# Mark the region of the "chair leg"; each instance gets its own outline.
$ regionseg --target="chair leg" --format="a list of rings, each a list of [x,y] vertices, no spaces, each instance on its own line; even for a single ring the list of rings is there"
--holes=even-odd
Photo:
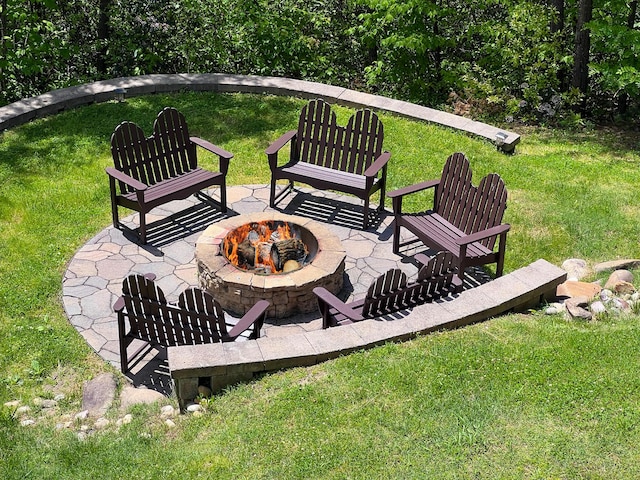
[[[392,246],[392,250],[394,254],[398,254],[399,252],[400,238],[400,227],[396,217],[393,222],[394,227],[393,238]]]
[[[275,208],[275,202],[276,186],[276,182],[272,175],[270,190],[270,206],[271,208]]]
[[[364,201],[363,215],[364,214],[363,222],[362,227],[363,225],[363,230],[366,230],[368,226],[369,208],[369,199],[368,196]]]
[[[226,186],[226,182],[222,182],[221,186],[220,187],[220,194],[221,212],[226,214],[227,210],[227,201]]]
[[[145,245],[147,243],[146,238],[146,218],[145,213],[146,212],[143,211],[139,212],[140,222],[140,236],[141,244]]]

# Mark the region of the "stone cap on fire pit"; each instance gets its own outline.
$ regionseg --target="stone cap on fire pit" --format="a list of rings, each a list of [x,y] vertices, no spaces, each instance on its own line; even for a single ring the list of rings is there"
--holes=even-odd
[[[225,309],[242,316],[259,299],[268,300],[272,304],[266,316],[274,318],[282,318],[298,313],[307,313],[317,310],[317,301],[312,289],[320,285],[337,294],[342,287],[346,253],[338,237],[324,225],[309,218],[273,211],[252,213],[230,217],[208,227],[197,240],[195,254],[200,286],[211,293]],[[314,236],[317,243],[317,250],[311,262],[298,270],[286,273],[267,275],[241,269],[231,264],[222,250],[223,241],[230,232],[247,223],[259,223],[269,221],[287,222],[305,228]]]

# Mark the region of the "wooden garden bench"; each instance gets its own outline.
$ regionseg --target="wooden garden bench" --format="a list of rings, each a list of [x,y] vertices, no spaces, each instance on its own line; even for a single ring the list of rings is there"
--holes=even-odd
[[[186,198],[193,194],[226,212],[226,175],[232,154],[209,142],[197,137],[190,137],[186,121],[183,115],[174,108],[167,107],[158,114],[153,127],[153,135],[147,138],[141,128],[134,123],[126,121],[117,126],[111,138],[111,151],[115,166],[106,168],[110,183],[113,224],[115,228],[122,228],[118,216],[118,205],[140,212],[140,242],[146,244],[147,230],[145,215],[153,208],[171,201]],[[198,167],[196,145],[205,149],[219,156],[219,172],[214,172]],[[215,201],[200,190],[216,185],[220,187],[220,203]]]
[[[162,290],[154,282],[155,274],[140,275],[134,274],[124,279],[121,297],[114,303],[114,309],[117,314],[119,336],[121,369],[124,374],[129,370],[130,363],[151,346],[172,346],[235,341],[243,333],[249,331],[248,339],[258,339],[270,304],[265,300],[259,300],[229,331],[222,307],[210,294],[197,288],[188,288],[180,295],[176,304],[168,303]],[[128,356],[127,348],[135,339],[142,340],[142,345],[133,353]]]
[[[406,274],[399,269],[390,269],[371,284],[366,295],[363,299],[349,303],[345,303],[323,287],[317,287],[313,290],[317,297],[319,309],[323,320],[323,328],[351,323],[368,319],[379,317],[444,297],[457,290],[457,280],[454,276],[453,257],[449,252],[440,252],[430,259],[422,254],[416,255],[416,259],[423,264],[418,273],[417,278],[414,282],[408,283]]]
[[[381,151],[384,137],[382,124],[375,113],[367,109],[357,111],[349,120],[346,127],[337,125],[336,116],[329,104],[320,99],[310,101],[303,109],[299,118],[297,130],[292,130],[284,134],[269,146],[266,151],[271,171],[270,205],[273,209],[279,200],[293,189],[294,181],[299,181],[321,190],[335,190],[354,195],[364,201],[363,229],[368,228],[370,196],[380,190],[380,211],[384,208],[387,166],[391,153]],[[285,165],[278,165],[278,152],[290,142],[290,159]],[[276,181],[283,179],[288,180],[290,185],[276,196]]]
[[[498,174],[490,174],[482,178],[478,187],[472,185],[472,172],[467,158],[461,153],[455,153],[448,158],[440,179],[424,182],[389,192],[388,196],[392,199],[395,218],[394,225],[393,252],[399,254],[401,226],[406,228],[428,247],[440,251],[448,251],[456,258],[457,272],[461,286],[466,267],[496,263],[496,276],[500,276],[503,272],[507,233],[511,225],[501,223],[506,208],[507,192],[503,181]],[[404,196],[430,188],[435,188],[433,209],[425,212],[410,214],[402,212],[402,201]],[[499,237],[499,243],[497,252],[494,247]]]

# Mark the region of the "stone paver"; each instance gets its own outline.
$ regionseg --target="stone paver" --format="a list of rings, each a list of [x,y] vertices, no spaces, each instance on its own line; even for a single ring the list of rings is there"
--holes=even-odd
[[[122,280],[130,273],[153,273],[157,275],[157,281],[171,303],[186,287],[198,285],[194,256],[195,244],[201,232],[189,232],[179,217],[182,209],[203,205],[192,196],[187,201],[173,202],[154,211],[162,226],[150,229],[148,245],[142,246],[130,240],[130,236],[110,226],[99,233],[80,248],[69,264],[63,279],[63,304],[70,321],[102,358],[119,368],[117,349],[117,319],[112,307],[121,292]],[[401,268],[411,277],[418,271],[415,265],[401,261],[402,257],[391,252],[391,239],[381,240],[382,233],[390,228],[393,215],[381,211],[367,232],[357,228],[361,221],[357,215],[340,215],[344,212],[361,211],[361,203],[358,199],[325,192],[298,189],[296,193],[285,198],[277,208],[291,214],[304,215],[298,208],[310,202],[326,201],[331,204],[332,214],[338,223],[326,223],[327,228],[341,239],[347,255],[344,295],[351,299],[362,297],[373,279],[393,267]],[[251,186],[228,187],[228,198],[231,214],[243,214],[268,211],[269,188],[265,185]],[[264,337],[281,338],[321,329],[320,314],[313,313],[276,320],[268,319],[263,332]],[[131,227],[136,227],[137,214],[132,214],[123,221]],[[210,216],[213,222],[223,217],[211,208]],[[172,229],[185,232],[172,239]]]

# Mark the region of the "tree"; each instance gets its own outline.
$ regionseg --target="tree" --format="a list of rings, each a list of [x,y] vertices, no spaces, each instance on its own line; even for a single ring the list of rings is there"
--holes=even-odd
[[[579,0],[578,13],[576,27],[574,57],[574,62],[572,74],[572,86],[578,89],[582,96],[583,100],[581,104],[580,110],[584,113],[589,84],[590,37],[590,28],[588,24],[592,20],[593,8],[593,0]]]

